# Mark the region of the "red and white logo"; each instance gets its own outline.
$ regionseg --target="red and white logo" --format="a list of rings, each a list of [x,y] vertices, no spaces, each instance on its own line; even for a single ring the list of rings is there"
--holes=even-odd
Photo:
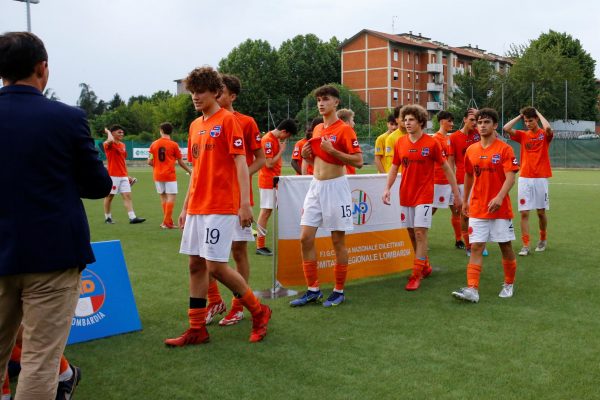
[[[440,196],[439,198],[439,202],[443,203],[445,201],[445,197],[444,196]]]
[[[525,205],[526,204],[526,200],[522,198],[523,199],[519,199],[521,200],[519,201],[521,205]]]
[[[352,145],[354,148],[358,148],[359,147],[359,143],[358,140],[354,140],[352,144]]]
[[[406,219],[406,215],[403,213],[401,213],[401,221],[405,221]]]
[[[468,227],[468,234],[471,235],[472,235],[473,231],[473,228],[472,227]]]
[[[238,137],[234,137],[233,143],[233,147],[237,149],[239,149],[243,148],[243,141],[242,139]]]

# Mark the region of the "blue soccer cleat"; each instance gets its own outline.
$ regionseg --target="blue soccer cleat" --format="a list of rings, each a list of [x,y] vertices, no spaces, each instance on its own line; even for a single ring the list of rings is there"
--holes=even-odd
[[[319,303],[322,301],[323,295],[320,290],[316,291],[307,290],[304,295],[298,298],[291,301],[289,306],[296,307],[303,306],[309,303]]]
[[[341,293],[333,291],[329,296],[325,302],[323,304],[324,307],[329,307],[336,306],[344,302],[345,298],[344,293]]]

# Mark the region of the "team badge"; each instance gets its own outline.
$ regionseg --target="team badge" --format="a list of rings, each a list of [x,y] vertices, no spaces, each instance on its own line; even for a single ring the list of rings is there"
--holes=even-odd
[[[243,142],[242,138],[238,137],[234,137],[233,143],[233,147],[237,149],[242,149],[243,147]],[[212,136],[212,133],[211,134]]]
[[[219,125],[215,125],[210,131],[210,136],[214,138],[215,138],[220,136],[222,127]]]
[[[331,135],[330,134],[329,139],[332,143],[335,143],[337,139],[337,136],[335,135]]]
[[[265,148],[270,149],[272,147],[272,143],[270,142],[266,142],[265,144]]]
[[[473,139],[474,142],[476,142],[480,141],[480,135],[478,134],[474,134]]]
[[[544,134],[542,133],[541,132],[537,139],[541,141],[545,140],[544,139]]]
[[[429,156],[430,150],[428,147],[424,147],[426,148],[422,148],[421,154],[424,158],[425,157]]]
[[[492,160],[492,164],[499,164],[500,162],[500,154],[493,154],[491,160]]]

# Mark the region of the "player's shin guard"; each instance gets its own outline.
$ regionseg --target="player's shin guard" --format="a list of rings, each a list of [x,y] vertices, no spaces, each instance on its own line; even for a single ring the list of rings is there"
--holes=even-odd
[[[234,293],[235,297],[239,298],[243,306],[247,308],[253,317],[259,315],[261,312],[261,305],[260,301],[254,294],[249,287],[243,295],[235,294]]]
[[[503,259],[502,262],[503,267],[504,271],[504,277],[505,283],[509,284],[513,284],[515,279],[516,269],[517,265],[516,260],[509,260]]]
[[[483,266],[479,265],[470,263],[467,266],[467,283],[468,287],[470,287],[478,289],[482,267]]]
[[[316,260],[314,261],[303,261],[303,270],[308,289],[311,290],[318,290],[319,286],[317,268],[317,264]]]
[[[219,303],[223,301],[219,290],[217,280],[213,278],[211,278],[209,282],[208,291],[208,304],[212,304]]]
[[[335,285],[334,290],[338,292],[343,292],[348,270],[348,265],[344,265],[335,263],[334,267]]]

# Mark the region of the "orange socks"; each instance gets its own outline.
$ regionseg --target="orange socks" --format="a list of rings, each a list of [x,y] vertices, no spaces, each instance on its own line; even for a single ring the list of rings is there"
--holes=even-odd
[[[216,280],[212,278],[209,282],[208,291],[208,304],[212,304],[219,303],[223,301],[219,291],[218,284]]]
[[[335,285],[334,290],[339,292],[343,292],[348,270],[348,265],[343,265],[335,264],[334,267]],[[315,274],[316,272],[316,267],[315,269]]]
[[[261,313],[261,304],[258,298],[254,294],[250,288],[247,290],[240,299],[240,302],[249,310],[253,317]]]
[[[256,243],[257,249],[264,248],[265,246],[266,238],[265,236],[257,235],[257,238]]]
[[[465,244],[465,248],[470,250],[471,246],[470,244],[468,231],[462,231],[462,235],[463,241]]]
[[[521,236],[522,240],[523,246],[528,247],[529,247],[530,241],[530,236],[528,235],[523,235]]]
[[[174,203],[172,202],[164,202],[163,205],[164,216],[163,223],[166,224],[173,224],[173,220],[172,216],[174,207]]]
[[[413,266],[413,269],[412,276],[415,277],[421,278],[422,276],[423,271],[427,266],[428,261],[427,258],[425,260],[421,260],[417,258],[415,258]]]
[[[547,240],[547,235],[546,230],[540,230],[540,240],[544,241]]]
[[[515,279],[516,267],[517,267],[516,260],[507,260],[503,259],[502,262],[505,278],[505,283],[509,284],[513,284]]]
[[[21,355],[21,347],[17,344],[16,343],[13,347],[12,352],[10,358],[11,361],[15,362],[20,363]]]
[[[188,315],[190,328],[195,329],[199,329],[206,324],[205,323],[207,311],[206,307],[202,308],[192,308],[188,309]]]
[[[231,312],[243,312],[243,305],[240,299],[239,299],[235,297],[232,300]]]
[[[63,374],[65,372],[70,368],[68,360],[63,355],[61,358],[60,363],[59,374]]]
[[[482,266],[475,264],[469,263],[467,266],[467,283],[468,287],[472,287],[478,289],[482,267]]]
[[[454,231],[455,237],[455,241],[458,241],[462,239],[461,232],[461,227],[460,216],[451,215],[451,223]]]
[[[306,282],[309,289],[318,289],[319,286],[317,270],[317,261],[303,261],[303,269]]]

